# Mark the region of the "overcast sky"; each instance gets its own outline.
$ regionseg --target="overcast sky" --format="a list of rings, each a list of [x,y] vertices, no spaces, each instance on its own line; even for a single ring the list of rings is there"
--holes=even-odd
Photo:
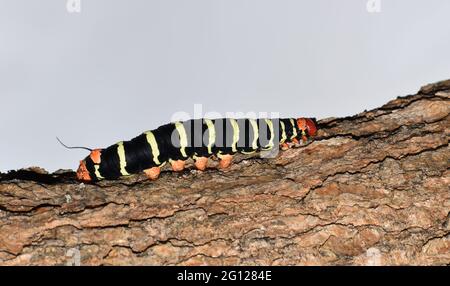
[[[379,106],[396,96],[415,93],[422,84],[450,78],[450,0],[381,0],[381,12],[374,5],[368,12],[366,0],[220,0],[127,0],[81,0],[81,13],[68,13],[65,0],[0,0],[0,171],[38,165],[52,171],[62,168],[76,168],[79,160],[88,154],[82,150],[66,150],[57,143],[55,136],[59,136],[67,145],[83,145],[89,147],[106,147],[121,140],[128,140],[146,130],[153,129],[171,120],[174,112],[183,111],[193,115],[195,104],[202,104],[203,112],[278,112],[283,117],[311,116],[319,118],[350,115]]]

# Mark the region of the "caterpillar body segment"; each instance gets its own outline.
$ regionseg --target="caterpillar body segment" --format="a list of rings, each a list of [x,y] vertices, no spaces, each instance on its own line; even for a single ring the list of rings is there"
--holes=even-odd
[[[161,171],[161,167],[167,163],[171,165],[174,171],[180,171],[184,169],[186,160],[192,158],[197,169],[202,170],[206,169],[209,157],[215,156],[220,160],[219,164],[220,168],[226,168],[231,164],[233,155],[237,153],[248,154],[280,148],[284,150],[297,143],[301,140],[305,141],[314,136],[317,130],[315,120],[310,118],[256,119],[243,119],[224,118],[220,119],[196,119],[166,124],[154,130],[147,131],[128,141],[122,141],[103,149],[92,150],[89,156],[82,160],[77,171],[77,178],[82,181],[96,181],[104,179],[113,180],[121,177],[143,172],[152,180],[157,179]]]

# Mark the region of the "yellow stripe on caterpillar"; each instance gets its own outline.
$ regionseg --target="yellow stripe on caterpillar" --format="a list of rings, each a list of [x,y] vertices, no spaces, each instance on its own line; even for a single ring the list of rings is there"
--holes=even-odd
[[[252,148],[255,152],[258,148],[258,146],[257,144],[259,137],[259,132],[257,123],[255,119],[249,119],[249,121],[252,127],[253,133],[253,137]]]
[[[232,148],[232,152],[237,152],[237,144],[239,140],[239,126],[236,120],[237,119],[230,119],[230,122],[232,126],[233,130],[233,135]]]
[[[95,164],[94,166],[95,170],[95,174],[98,179],[104,179],[103,175],[102,177],[99,169],[100,167],[100,166],[99,164]]]
[[[287,137],[285,129],[285,125],[283,121],[280,120],[280,124],[282,129],[282,137],[280,141],[280,144],[282,144],[286,141]]]
[[[214,145],[215,141],[216,134],[215,129],[215,127],[211,119],[206,119],[204,120],[207,125],[208,130],[209,134],[209,141],[207,147],[209,155],[210,154],[212,154],[212,145]]]
[[[157,142],[153,132],[149,131],[147,131],[146,133],[145,131],[146,139],[151,148],[151,152],[153,156],[153,160],[155,164],[160,165],[161,165],[161,163],[158,158],[160,154]]]
[[[180,136],[180,151],[183,157],[188,157],[185,149],[187,146],[188,145],[187,140],[187,136],[186,131],[182,122],[177,122],[176,121],[175,126]]]
[[[123,141],[117,143],[117,152],[119,157],[120,165],[120,173],[124,176],[131,175],[126,171],[125,166],[126,168],[126,158],[125,151],[123,143]]]
[[[217,158],[221,159],[227,154],[223,154],[222,151],[218,151],[216,155],[217,157]]]
[[[290,121],[292,126],[293,132],[293,134],[290,139],[291,140],[297,137],[297,131],[295,123],[293,119],[291,117]]]

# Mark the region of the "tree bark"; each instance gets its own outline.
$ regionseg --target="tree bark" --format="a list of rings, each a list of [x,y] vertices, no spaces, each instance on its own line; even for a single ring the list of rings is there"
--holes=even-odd
[[[156,181],[149,181],[139,175],[117,181],[104,181],[94,184],[77,183],[73,172],[46,173],[36,168],[0,174],[0,265],[54,265],[77,264],[79,254],[81,265],[316,265],[450,265],[450,209],[449,174],[450,80],[423,87],[417,94],[398,98],[377,109],[350,117],[319,120],[319,134],[310,144],[280,152],[275,159],[241,158],[226,171],[210,169],[204,172],[189,170],[180,173],[166,172]]]

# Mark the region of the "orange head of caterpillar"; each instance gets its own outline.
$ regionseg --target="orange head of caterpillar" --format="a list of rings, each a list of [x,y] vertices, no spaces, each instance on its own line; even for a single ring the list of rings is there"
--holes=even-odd
[[[77,179],[81,181],[93,181],[93,178],[96,178],[95,171],[95,165],[99,165],[101,161],[101,149],[95,149],[91,151],[90,155],[85,158],[85,159],[80,161],[80,163],[79,167],[77,171]]]
[[[300,130],[301,130],[302,134],[302,139],[303,141],[307,141],[308,138],[311,137],[315,136],[317,132],[317,128],[316,126],[315,119],[307,118],[298,118],[297,121],[297,125]]]

